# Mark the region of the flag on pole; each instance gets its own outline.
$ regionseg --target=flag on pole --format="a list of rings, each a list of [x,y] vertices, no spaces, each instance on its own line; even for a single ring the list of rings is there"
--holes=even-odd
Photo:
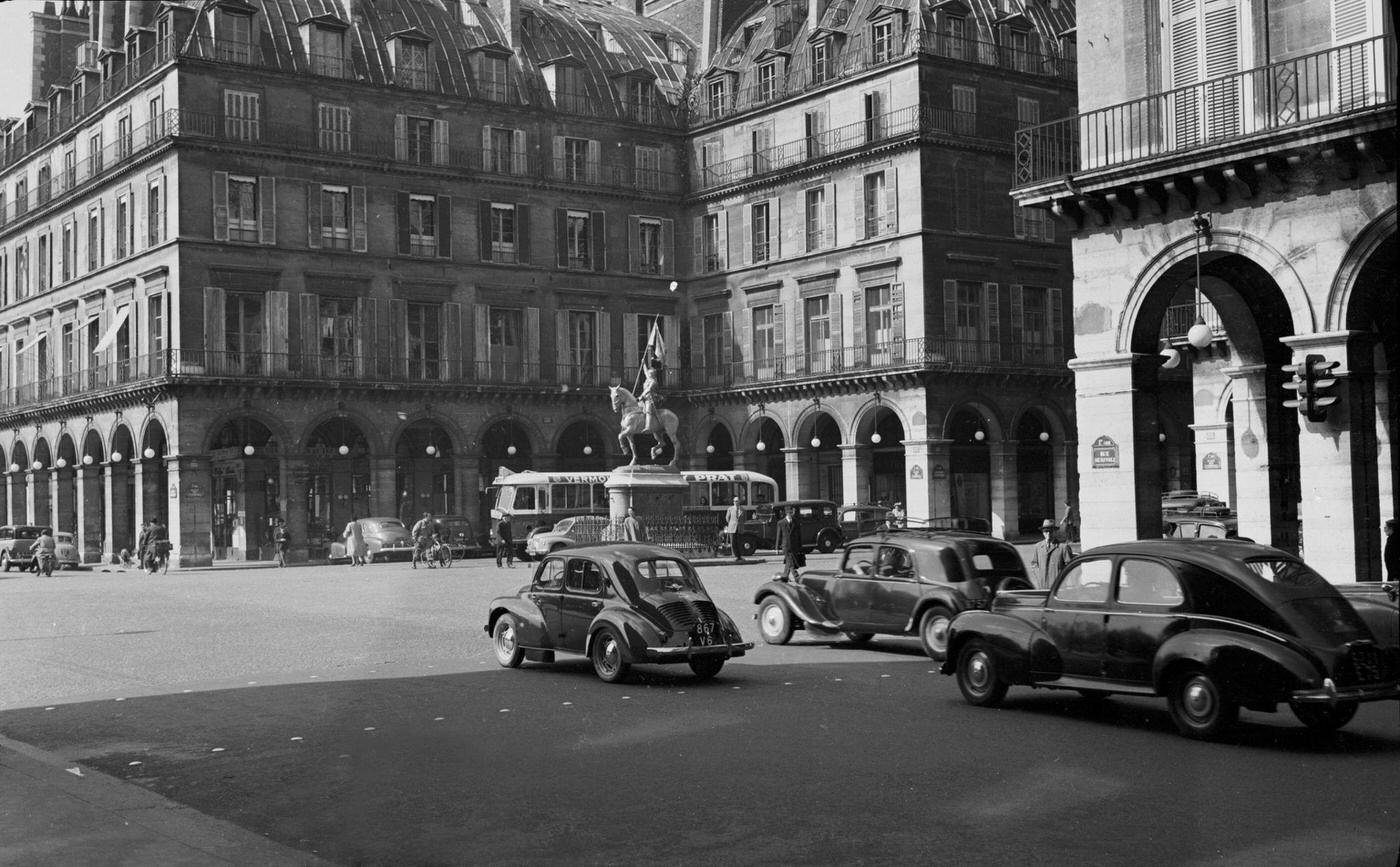
[[[665,347],[664,340],[659,327],[660,321],[660,317],[656,317],[653,321],[652,328],[648,340],[648,348],[652,349],[655,358],[658,364],[664,366],[665,356]]]

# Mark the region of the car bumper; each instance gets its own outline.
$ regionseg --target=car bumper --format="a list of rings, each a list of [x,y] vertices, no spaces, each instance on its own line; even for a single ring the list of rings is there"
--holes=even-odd
[[[369,553],[376,559],[387,561],[394,560],[408,560],[412,558],[414,548],[411,546],[402,547],[393,546],[389,547],[382,547]]]
[[[1331,704],[1343,702],[1366,702],[1400,698],[1400,683],[1347,687],[1336,687],[1329,678],[1321,688],[1294,691],[1289,697],[1290,703],[1309,704]]]
[[[741,657],[755,646],[752,642],[746,643],[727,643],[711,645],[664,646],[649,646],[638,654],[638,662],[666,663],[687,661],[694,658],[711,657],[732,658]]]

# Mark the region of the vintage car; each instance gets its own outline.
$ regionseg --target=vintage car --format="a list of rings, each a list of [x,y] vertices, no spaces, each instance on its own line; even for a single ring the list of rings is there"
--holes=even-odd
[[[55,543],[56,567],[60,569],[75,569],[79,567],[81,558],[75,540],[75,533],[58,530],[55,534]]]
[[[758,624],[765,643],[785,644],[797,628],[822,633],[845,633],[851,640],[864,643],[877,634],[918,635],[927,654],[938,661],[945,657],[948,624],[960,611],[985,607],[996,591],[1031,587],[1022,558],[1013,544],[992,537],[965,532],[907,529],[869,535],[846,544],[836,571],[808,570],[791,583],[779,580],[764,583],[755,594]]]
[[[601,515],[581,515],[562,519],[550,528],[539,528],[531,532],[526,540],[525,551],[527,558],[538,559],[545,554],[563,548],[602,540],[604,531],[609,526],[609,517]]]
[[[1368,626],[1381,646],[1400,645],[1400,585],[1395,582],[1369,581],[1365,582],[1337,584],[1337,589],[1352,605]]]
[[[1092,700],[1114,693],[1165,697],[1177,730],[1191,738],[1218,737],[1234,723],[1240,707],[1270,713],[1283,703],[1309,728],[1336,729],[1350,721],[1360,702],[1400,697],[1400,646],[1381,644],[1354,607],[1334,587],[1297,557],[1268,546],[1228,540],[1145,540],[1093,548],[1068,564],[1051,588],[999,594],[988,610],[961,613],[951,624],[948,660],[940,670],[955,677],[965,700],[978,706],[999,704],[1010,685],[1076,690]]]
[[[715,606],[688,559],[672,549],[644,543],[612,542],[567,548],[547,555],[536,569],[532,580],[514,595],[491,601],[485,627],[497,660],[503,667],[517,667],[525,660],[553,663],[556,651],[588,656],[599,679],[611,683],[624,680],[632,664],[685,662],[699,678],[713,678],[728,659],[742,656],[755,645],[744,641],[734,621]]]
[[[778,525],[788,507],[796,507],[798,514],[798,523],[804,552],[815,550],[826,553],[836,550],[845,540],[838,516],[836,503],[825,500],[786,500],[772,503],[761,503],[754,510],[751,518],[743,522],[734,539],[734,546],[742,556],[750,556],[759,548],[772,549],[776,546]]]
[[[453,558],[461,559],[483,555],[484,550],[469,518],[459,515],[444,515],[437,519],[441,528],[441,541],[449,546]]]
[[[1164,493],[1161,500],[1161,512],[1164,525],[1191,517],[1213,519],[1222,523],[1230,534],[1234,534],[1238,526],[1238,518],[1226,503],[1210,492],[1190,490],[1181,490]]]
[[[1163,521],[1162,537],[1172,539],[1232,539],[1240,541],[1254,541],[1238,535],[1234,528],[1221,520],[1201,517],[1174,515],[1169,519]]]
[[[889,529],[888,516],[890,510],[888,506],[865,504],[848,504],[840,507],[838,514],[838,522],[846,539],[851,539]]]
[[[0,525],[0,571],[9,571],[13,568],[24,570],[31,568],[35,564],[31,551],[33,543],[47,527],[43,525]]]
[[[411,560],[413,549],[413,540],[407,527],[397,517],[363,517],[359,521],[366,545],[370,560]]]

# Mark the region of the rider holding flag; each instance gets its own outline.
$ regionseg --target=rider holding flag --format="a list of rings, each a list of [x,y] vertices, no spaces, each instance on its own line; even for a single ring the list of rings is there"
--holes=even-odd
[[[640,374],[643,378],[642,389],[638,401],[644,413],[644,429],[649,432],[658,430],[660,426],[657,416],[657,407],[663,402],[658,383],[658,377],[664,367],[664,341],[660,331],[660,317],[655,317],[646,347],[643,352]],[[653,459],[661,452],[660,437],[652,451]]]

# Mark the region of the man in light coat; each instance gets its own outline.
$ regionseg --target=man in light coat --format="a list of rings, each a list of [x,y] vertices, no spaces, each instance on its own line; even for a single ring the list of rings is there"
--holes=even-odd
[[[1072,553],[1069,545],[1060,541],[1057,537],[1057,525],[1053,519],[1047,518],[1042,521],[1041,528],[1042,539],[1034,547],[1031,564],[1031,577],[1037,588],[1048,588],[1057,577],[1064,564],[1070,559]]]

